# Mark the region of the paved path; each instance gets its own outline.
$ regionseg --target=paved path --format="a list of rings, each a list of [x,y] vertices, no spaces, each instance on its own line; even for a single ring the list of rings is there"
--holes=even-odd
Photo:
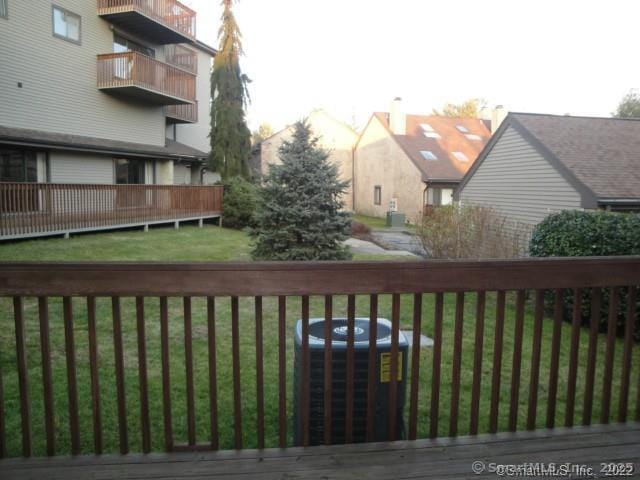
[[[402,250],[413,253],[413,254],[425,257],[426,255],[417,237],[413,234],[401,229],[390,229],[386,230],[374,230],[371,233],[376,243],[384,247],[394,250]]]
[[[374,243],[354,238],[350,238],[343,243],[349,246],[354,253],[357,253],[373,255],[384,255],[407,256],[416,256],[412,253],[401,249],[395,250],[393,249],[387,250]]]

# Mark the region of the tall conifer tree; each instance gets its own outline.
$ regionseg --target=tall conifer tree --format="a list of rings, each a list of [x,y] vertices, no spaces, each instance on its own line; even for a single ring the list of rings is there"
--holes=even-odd
[[[234,0],[223,0],[221,4],[224,8],[222,16],[222,24],[219,31],[219,50],[214,60],[214,65],[211,77],[211,124],[210,141],[211,145],[210,166],[212,170],[220,172],[223,179],[228,179],[235,176],[249,177],[248,159],[251,147],[251,134],[245,119],[245,108],[249,99],[247,85],[251,81],[240,69],[240,56],[244,55],[241,39],[241,34],[232,10]]]

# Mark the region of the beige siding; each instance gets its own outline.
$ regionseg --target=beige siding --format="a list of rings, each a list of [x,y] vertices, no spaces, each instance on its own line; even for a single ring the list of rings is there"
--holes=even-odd
[[[196,82],[196,95],[198,102],[198,122],[193,124],[179,124],[176,128],[176,141],[200,150],[206,153],[210,151],[210,141],[209,137],[210,129],[210,109],[209,111],[211,86],[210,79],[210,74],[212,63],[212,59],[211,55],[200,50],[197,50],[198,60],[198,74]]]
[[[175,185],[191,184],[191,169],[182,164],[174,164],[174,178],[173,180]]]
[[[349,185],[342,199],[346,210],[353,210],[352,180],[353,176],[353,149],[358,137],[356,133],[348,127],[321,110],[316,110],[309,115],[308,121],[314,134],[319,137],[319,143],[321,147],[329,151],[329,161],[338,167],[339,178],[344,181],[348,181]],[[290,127],[279,132],[262,143],[261,152],[261,166],[262,174],[266,175],[270,166],[281,163],[279,158],[278,151],[283,142],[291,139],[294,128]]]
[[[461,191],[459,195],[461,202],[494,207],[511,220],[532,225],[539,223],[550,213],[564,210],[581,208],[581,199],[578,193],[545,158],[514,129],[509,127],[495,145],[491,151]]]
[[[365,215],[379,217],[384,217],[389,209],[389,203],[392,198],[396,198],[398,210],[406,215],[409,221],[417,222],[422,212],[425,185],[421,179],[421,175],[417,168],[377,118],[374,117],[363,133],[355,153],[355,212]],[[381,187],[381,205],[374,205],[374,189],[377,184]]]
[[[97,184],[114,184],[114,165],[112,157],[101,155],[93,155],[85,153],[65,152],[52,151],[49,156],[51,181],[53,183],[74,183]]]
[[[81,46],[52,36],[52,2],[37,0],[15,0],[10,2],[8,20],[0,20],[0,125],[158,145],[164,145],[165,122],[162,108],[116,98],[97,89],[97,54],[113,52],[113,33],[108,22],[98,17],[95,0],[57,0],[53,3],[81,16]],[[162,50],[157,48],[158,56],[162,56]],[[24,87],[17,88],[20,81]]]

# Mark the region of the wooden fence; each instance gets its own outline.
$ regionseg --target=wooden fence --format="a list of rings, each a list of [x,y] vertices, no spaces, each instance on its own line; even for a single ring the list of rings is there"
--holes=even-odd
[[[196,98],[195,85],[195,75],[182,69],[147,56],[140,53],[131,51],[130,52],[103,54],[98,54],[98,89],[110,89],[128,87],[138,87],[175,98],[194,103]]]
[[[97,230],[110,227],[156,223],[191,218],[201,218],[221,215],[223,186],[193,186],[116,184],[110,185],[74,184],[14,183],[0,183],[0,239],[24,237],[49,233],[63,233],[76,231]]]
[[[389,314],[392,323],[389,392],[398,384],[399,329],[412,328],[413,345],[419,345],[421,332],[433,333],[433,349],[412,348],[409,360],[407,426],[408,439],[484,431],[553,428],[560,417],[564,426],[596,422],[640,420],[639,368],[633,337],[640,270],[640,257],[374,263],[122,264],[73,264],[7,263],[0,265],[0,320],[3,331],[14,329],[15,345],[5,339],[4,350],[15,348],[15,364],[5,359],[2,374],[5,380],[4,394],[0,391],[0,453],[7,455],[7,425],[13,425],[12,438],[21,438],[21,451],[12,450],[9,454],[33,455],[33,421],[43,421],[47,455],[55,455],[62,418],[67,418],[71,454],[105,451],[106,423],[113,422],[119,451],[163,449],[169,451],[290,445],[289,415],[292,320],[301,319],[303,333],[308,332],[311,315],[332,319],[345,306],[348,320],[346,403],[347,442],[353,417],[354,341],[354,320],[358,315],[373,318]],[[324,440],[331,444],[332,420],[331,341],[325,341]],[[560,299],[556,301],[552,319],[545,318],[545,293],[570,291],[575,295],[571,325],[563,325]],[[302,340],[302,401],[309,402],[309,342]],[[367,401],[367,439],[375,438],[374,382],[369,382]],[[586,329],[581,328],[581,297],[590,291],[592,312]],[[68,413],[56,411],[54,391],[66,390]],[[609,299],[606,333],[598,333],[605,291]],[[376,343],[371,341],[368,372],[375,377]],[[52,374],[52,353],[65,351],[55,363],[67,373]],[[618,332],[619,302],[626,298],[622,330]],[[179,378],[184,397],[177,403],[175,379]],[[309,408],[302,408],[302,426],[309,425]],[[117,414],[105,414],[106,404],[115,401]],[[32,398],[35,374],[42,398]],[[390,394],[388,408],[395,413],[397,397]],[[3,408],[2,397],[11,399],[14,409]],[[43,405],[37,419],[32,415],[34,405]],[[79,399],[79,385],[88,393]],[[104,396],[106,382],[113,394]],[[136,399],[138,413],[129,408]],[[160,427],[152,428],[154,414]],[[391,440],[397,431],[389,425]],[[629,403],[635,395],[635,412]],[[107,360],[104,348],[114,355]]]
[[[196,34],[196,12],[180,2],[176,0],[98,0],[98,14],[105,15],[127,12],[132,10],[140,12],[146,16],[164,24],[195,40]]]

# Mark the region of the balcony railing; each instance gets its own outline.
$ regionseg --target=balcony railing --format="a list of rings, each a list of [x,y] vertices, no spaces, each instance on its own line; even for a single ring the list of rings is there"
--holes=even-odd
[[[198,123],[198,104],[197,102],[193,104],[175,105],[170,105],[165,107],[165,115],[168,123],[172,124],[189,123]]]
[[[0,183],[0,240],[118,228],[124,226],[144,225],[194,219],[217,217],[221,216],[223,187],[219,186],[130,185],[52,184],[26,183]]]
[[[178,44],[165,45],[165,59],[167,63],[178,67],[195,74],[197,73],[197,53],[193,50]]]
[[[165,105],[193,103],[196,99],[195,82],[196,76],[184,70],[136,52],[125,52],[98,55],[98,89],[115,92],[145,99],[156,104]]]
[[[149,37],[161,44],[178,42],[188,40],[195,40],[196,34],[196,12],[176,0],[98,0],[98,14],[115,24],[132,29]]]
[[[294,384],[300,391],[302,445],[308,446],[310,429],[327,444],[352,441],[360,436],[371,442],[383,427],[394,441],[397,422],[405,422],[407,439],[524,430],[640,420],[638,353],[635,343],[637,286],[640,282],[640,257],[499,260],[495,261],[223,263],[156,264],[109,263],[96,264],[0,263],[0,318],[2,325],[3,374],[7,409],[0,409],[0,425],[8,425],[6,440],[0,430],[0,457],[43,455],[47,455],[164,450],[168,452],[290,446],[293,366],[295,356],[301,359]],[[325,324],[323,357],[312,356],[308,336],[312,318],[346,318],[345,338],[332,338],[330,321]],[[355,341],[356,321],[383,316],[391,320],[386,366],[377,347],[376,321],[372,322],[363,358],[362,339]],[[399,348],[402,329],[412,329],[411,352]],[[294,352],[293,322],[301,318],[302,343]],[[433,348],[419,348],[421,332],[433,335]],[[404,417],[395,414],[404,401],[407,405]],[[309,379],[324,374],[320,388]],[[379,388],[389,400],[378,404]],[[562,303],[567,294],[573,298],[571,306]],[[291,453],[298,469],[299,450]],[[386,415],[388,428],[376,420]],[[573,322],[562,322],[567,313]],[[230,456],[215,457],[224,463]]]

